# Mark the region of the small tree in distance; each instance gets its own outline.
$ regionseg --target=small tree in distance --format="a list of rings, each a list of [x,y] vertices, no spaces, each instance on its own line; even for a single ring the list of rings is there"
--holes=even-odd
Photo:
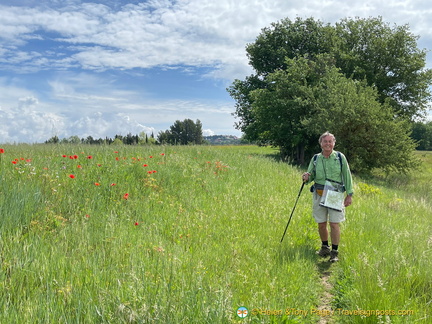
[[[203,144],[202,124],[198,119],[195,123],[190,119],[185,119],[184,121],[176,120],[174,124],[170,126],[170,130],[163,131],[159,132],[158,137],[158,142],[161,144],[182,145],[186,145],[193,144],[198,145]]]

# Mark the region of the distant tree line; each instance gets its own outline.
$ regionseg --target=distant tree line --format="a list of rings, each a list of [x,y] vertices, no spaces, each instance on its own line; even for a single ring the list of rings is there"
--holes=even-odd
[[[45,144],[85,144],[108,145],[114,144],[137,145],[167,144],[174,145],[188,145],[192,144],[196,145],[205,144],[205,143],[202,131],[202,124],[199,119],[195,122],[190,119],[186,119],[183,121],[177,120],[170,128],[169,130],[159,132],[156,140],[153,133],[149,136],[144,132],[142,132],[138,135],[133,135],[130,133],[125,136],[117,135],[113,138],[108,137],[96,139],[91,136],[81,139],[76,135],[66,138],[61,139],[56,135],[45,141]]]
[[[211,145],[247,145],[254,144],[256,143],[243,139],[245,138],[238,138],[237,136],[231,135],[212,135],[210,136],[204,136],[204,138],[205,142]]]
[[[102,138],[96,139],[91,136],[87,136],[86,138],[80,138],[76,135],[61,139],[57,136],[54,136],[49,139],[45,141],[45,144],[82,144],[103,145],[120,144],[131,145],[135,145],[156,144],[156,140],[153,133],[150,136],[144,132],[142,132],[138,135],[133,135],[130,133],[125,136],[121,135],[117,135],[113,138],[105,137],[103,140]]]

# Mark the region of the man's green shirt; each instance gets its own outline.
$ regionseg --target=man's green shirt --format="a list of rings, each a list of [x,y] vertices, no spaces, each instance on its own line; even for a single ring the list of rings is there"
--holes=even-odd
[[[307,172],[310,174],[307,184],[313,181],[318,184],[325,185],[325,180],[329,179],[340,182],[343,182],[346,190],[347,195],[353,194],[353,187],[352,178],[349,166],[346,158],[344,154],[340,153],[342,158],[342,173],[341,171],[341,167],[338,155],[336,151],[333,151],[327,159],[320,153],[317,158],[315,164],[313,158],[311,160],[309,164]]]

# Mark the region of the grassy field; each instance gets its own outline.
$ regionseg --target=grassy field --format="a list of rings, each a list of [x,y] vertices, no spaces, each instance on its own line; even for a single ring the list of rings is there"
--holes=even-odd
[[[315,224],[311,217],[311,196],[305,186],[282,245],[280,240],[301,185],[301,170],[274,160],[275,149],[250,146],[234,147],[216,147],[200,146],[174,147],[3,145],[0,155],[0,323],[430,323],[432,319],[432,206],[430,188],[432,180],[432,152],[419,153],[424,163],[420,171],[407,175],[379,175],[366,179],[354,177],[356,193],[353,206],[347,208],[347,221],[343,224],[339,263],[331,265],[314,255],[320,244]],[[240,306],[248,309],[245,319],[238,316]]]

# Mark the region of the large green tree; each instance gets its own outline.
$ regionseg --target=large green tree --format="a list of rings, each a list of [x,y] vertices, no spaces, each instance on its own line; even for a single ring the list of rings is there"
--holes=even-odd
[[[375,138],[376,147],[388,145],[387,141],[373,133],[383,129],[399,129],[394,133],[403,143],[404,153],[413,146],[406,134],[408,126],[405,121],[424,115],[430,95],[429,87],[432,79],[431,71],[425,68],[425,51],[417,48],[416,43],[417,37],[411,34],[407,26],[391,27],[379,18],[344,20],[334,26],[309,18],[304,20],[297,18],[294,22],[288,19],[273,24],[268,28],[264,28],[254,43],[248,44],[246,49],[250,64],[256,72],[244,80],[235,80],[228,91],[236,101],[236,127],[244,133],[246,139],[264,142],[280,147],[283,154],[300,163],[316,149],[316,140],[320,133],[327,130],[346,136],[345,127],[353,124],[353,118],[359,118],[357,133],[368,133],[368,137]],[[362,107],[352,104],[349,110],[345,108],[335,114],[326,95],[326,89],[344,91],[342,78],[356,82],[359,99],[368,97],[368,104]],[[379,152],[369,159],[359,150],[356,158],[359,169],[369,168],[362,160],[367,162],[370,168],[377,167],[404,169],[410,164],[395,166],[391,159],[379,158]],[[369,122],[386,123],[385,127],[374,126],[370,127],[364,122],[359,122],[366,112],[369,116]],[[342,108],[351,98],[340,93],[338,104]],[[340,123],[346,116],[351,116],[348,124]],[[373,115],[386,111],[386,117]],[[316,116],[326,116],[325,120]]]
[[[380,167],[386,170],[406,171],[417,164],[414,155],[406,153],[415,150],[415,142],[410,137],[410,122],[400,117],[395,118],[392,107],[387,103],[381,104],[378,99],[378,91],[367,85],[366,81],[359,81],[344,77],[338,68],[328,64],[329,57],[319,55],[314,62],[304,58],[286,59],[287,69],[268,74],[269,87],[255,90],[250,94],[253,98],[252,111],[256,117],[260,139],[280,148],[292,160],[304,160],[304,154],[311,156],[317,148],[317,137],[323,130],[334,129],[337,139],[337,149],[342,150],[346,153],[354,170],[365,171]]]
[[[344,19],[335,25],[332,52],[336,60],[336,64],[346,76],[359,80],[366,80],[367,84],[377,88],[380,102],[388,101],[397,115],[411,119],[422,116],[427,109],[430,98],[430,89],[432,74],[432,70],[425,69],[426,59],[426,50],[420,50],[417,46],[418,37],[410,33],[408,25],[399,26],[395,25],[393,27],[383,22],[380,17],[365,19]]]

